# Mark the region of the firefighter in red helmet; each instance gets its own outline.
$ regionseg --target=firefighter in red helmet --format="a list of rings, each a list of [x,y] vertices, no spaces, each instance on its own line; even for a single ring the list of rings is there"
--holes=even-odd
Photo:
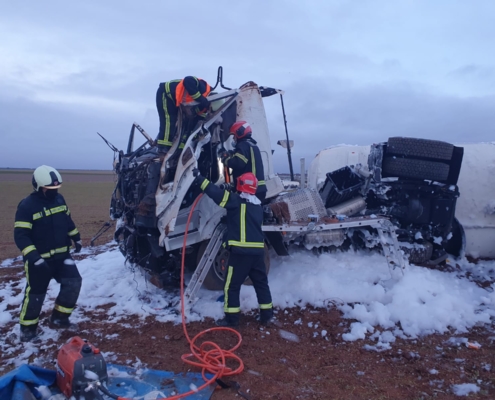
[[[264,259],[264,236],[262,230],[263,212],[260,200],[255,196],[258,186],[256,176],[250,172],[245,173],[238,177],[236,183],[237,194],[221,189],[213,184],[207,179],[200,175],[199,169],[194,168],[193,173],[196,182],[204,193],[208,195],[215,203],[227,210],[227,231],[226,244],[230,251],[227,274],[225,278],[224,291],[224,307],[225,317],[215,323],[219,326],[235,327],[239,325],[240,311],[240,292],[241,286],[248,276],[252,280],[260,308],[259,318],[260,324],[267,325],[273,320],[273,308]]]
[[[234,150],[225,152],[221,155],[221,159],[227,167],[232,169],[233,182],[236,182],[239,176],[247,172],[251,172],[256,176],[258,183],[258,187],[256,195],[262,202],[265,199],[267,190],[265,182],[264,170],[260,151],[255,140],[252,137],[252,129],[249,123],[245,121],[237,121],[230,127],[230,133],[234,136],[236,144]]]
[[[194,119],[206,118],[210,103],[207,97],[211,90],[210,86],[205,80],[192,76],[187,76],[183,79],[178,79],[160,83],[156,95],[156,104],[160,122],[159,132],[157,136],[156,141],[159,151],[164,153],[168,152],[174,141],[177,131],[177,126],[178,113],[181,103],[190,103],[194,101],[200,104],[193,109]],[[180,142],[183,148],[184,143]]]

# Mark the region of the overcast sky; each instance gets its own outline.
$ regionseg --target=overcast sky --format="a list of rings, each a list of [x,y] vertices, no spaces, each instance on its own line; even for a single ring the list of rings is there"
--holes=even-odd
[[[299,171],[299,159],[305,157],[307,166],[319,149],[342,143],[363,145],[385,140],[390,136],[414,136],[456,142],[494,141],[495,124],[495,54],[493,50],[495,6],[493,1],[436,0],[286,1],[181,1],[151,0],[140,2],[125,0],[103,2],[94,0],[74,2],[47,0],[41,2],[1,2],[0,14],[0,167],[35,167],[46,164],[59,168],[112,169],[112,153],[95,132],[99,132],[118,147],[124,149],[132,123],[136,120],[154,139],[159,128],[154,96],[159,82],[195,75],[215,84],[218,66],[223,66],[225,86],[237,87],[248,81],[285,90],[284,100],[290,139],[294,139],[293,160],[295,170]],[[286,151],[275,143],[285,136],[279,97],[266,99],[276,172],[288,171]]]

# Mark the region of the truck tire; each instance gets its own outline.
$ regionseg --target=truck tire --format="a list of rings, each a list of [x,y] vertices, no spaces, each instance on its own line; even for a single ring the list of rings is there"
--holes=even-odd
[[[426,159],[450,161],[453,155],[454,145],[446,142],[434,140],[403,137],[393,137],[388,139],[386,154],[401,155],[408,157],[414,157]]]
[[[213,263],[204,280],[203,285],[207,290],[223,290],[224,286],[225,277],[228,267],[228,261],[230,252],[223,247],[221,247]],[[198,249],[197,258],[197,265],[199,263],[207,246],[210,241],[203,241]],[[268,275],[270,267],[269,247],[265,244],[265,255],[264,255],[266,271]],[[252,285],[250,278],[247,278],[244,284],[248,285]]]
[[[457,218],[454,218],[452,226],[451,235],[450,239],[449,239],[444,247],[445,251],[449,254],[455,257],[460,257],[464,256],[465,252],[466,244],[466,238],[464,229],[462,225]]]
[[[414,264],[419,265],[423,264],[430,260],[433,252],[433,246],[431,242],[426,241],[420,245],[416,245],[415,247],[405,247],[401,246],[401,248],[408,257],[410,263]]]
[[[448,164],[438,162],[404,158],[386,157],[383,162],[383,176],[426,180],[441,181],[446,181],[448,178],[450,168]]]

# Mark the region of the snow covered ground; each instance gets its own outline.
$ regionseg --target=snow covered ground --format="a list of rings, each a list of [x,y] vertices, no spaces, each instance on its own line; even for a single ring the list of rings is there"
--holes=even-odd
[[[460,266],[453,272],[446,272],[408,265],[404,275],[399,271],[390,272],[384,257],[376,252],[362,253],[344,252],[316,255],[306,251],[299,251],[288,257],[273,256],[269,278],[274,304],[278,313],[288,312],[289,308],[306,306],[325,307],[334,305],[342,311],[345,318],[354,319],[348,332],[342,336],[345,341],[354,341],[368,337],[376,341],[376,350],[390,348],[397,337],[414,338],[434,333],[454,332],[463,334],[476,325],[488,323],[495,316],[495,283],[483,289],[473,281],[495,281],[495,261],[481,261],[475,265],[462,258],[451,264]],[[78,307],[73,315],[73,322],[84,321],[83,310],[91,311],[108,304],[108,322],[114,322],[130,314],[146,317],[152,315],[159,321],[181,323],[177,306],[179,299],[177,294],[165,295],[163,291],[146,282],[139,269],[133,270],[124,262],[124,258],[116,248],[109,247],[105,252],[95,255],[87,249],[88,257],[78,262],[83,281]],[[4,326],[17,320],[25,283],[23,278],[19,281],[1,282],[0,287],[0,326]],[[216,319],[223,316],[222,303],[216,301],[222,293],[200,289],[198,301],[187,314],[188,321],[198,321],[209,317]],[[243,286],[241,293],[242,312],[248,312],[258,307],[253,287]],[[44,311],[50,311],[59,286],[52,280],[44,307]],[[4,338],[0,338],[0,348],[7,352],[9,345]],[[52,336],[59,335],[55,330],[46,329],[42,335]],[[5,260],[0,266],[8,267],[13,260]],[[320,327],[318,334],[325,335],[325,327]],[[18,334],[18,324],[14,325],[12,333]]]

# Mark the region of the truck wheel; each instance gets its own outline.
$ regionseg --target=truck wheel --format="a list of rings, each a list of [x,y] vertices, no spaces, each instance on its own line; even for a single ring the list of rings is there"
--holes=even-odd
[[[449,175],[449,165],[444,163],[431,161],[401,158],[388,157],[383,160],[383,176],[415,179],[439,181],[446,181]]]
[[[451,233],[452,235],[444,247],[445,251],[449,254],[453,255],[455,257],[459,257],[464,256],[465,252],[466,244],[466,239],[465,232],[461,224],[456,217],[454,218]]]
[[[228,267],[228,261],[230,253],[229,251],[222,247],[221,247],[214,261],[203,282],[204,287],[209,290],[223,290],[224,286],[225,277]],[[197,261],[198,265],[208,244],[208,241],[204,241],[200,246],[198,250]],[[268,246],[265,243],[265,252],[264,256],[267,275],[270,268],[270,259]],[[252,282],[248,277],[244,284],[248,285],[252,285]]]
[[[413,247],[405,247],[401,246],[401,248],[408,257],[410,263],[418,265],[425,263],[430,260],[433,252],[433,246],[431,242],[426,241],[421,244],[417,244]]]
[[[388,139],[386,154],[403,155],[409,157],[415,157],[450,161],[452,157],[454,146],[449,143],[441,141],[433,140],[402,137],[392,137]]]
[[[222,246],[219,250],[213,262],[213,263],[206,276],[203,283],[204,287],[209,290],[223,290],[225,278],[227,272],[228,266],[228,261],[230,253]],[[209,241],[203,241],[199,247],[197,257],[197,261],[196,265],[198,265],[205,251]]]

